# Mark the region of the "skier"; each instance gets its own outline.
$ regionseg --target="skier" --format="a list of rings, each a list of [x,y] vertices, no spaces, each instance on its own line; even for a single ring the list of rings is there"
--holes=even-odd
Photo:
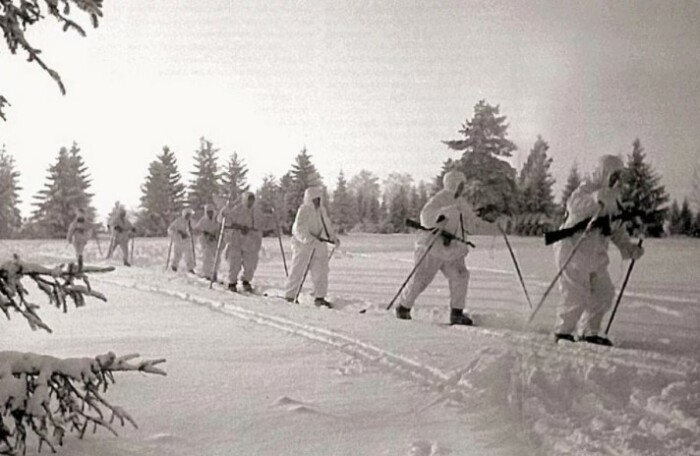
[[[460,171],[451,170],[443,178],[443,189],[432,197],[425,205],[420,213],[421,225],[435,230],[422,233],[416,243],[414,254],[416,265],[415,273],[402,293],[396,311],[397,319],[411,320],[411,310],[417,297],[425,290],[439,270],[448,278],[450,293],[450,324],[465,325],[469,326],[473,324],[472,319],[464,313],[469,277],[469,272],[465,264],[465,258],[469,251],[466,241],[467,234],[477,230],[490,232],[495,224],[480,219],[463,195],[467,177]],[[437,233],[436,229],[447,234],[431,244]],[[457,239],[450,239],[449,235],[453,235]]]
[[[242,268],[241,281],[242,289],[247,292],[254,291],[251,283],[258,264],[259,254],[262,244],[262,232],[268,229],[268,220],[263,215],[258,205],[255,204],[255,195],[251,192],[245,192],[236,205],[224,207],[220,212],[219,221],[225,220],[225,228],[229,231],[226,255],[229,263],[228,289],[233,292],[237,291],[237,285],[239,274]]]
[[[194,212],[190,209],[183,209],[181,215],[174,220],[170,225],[167,230],[172,242],[174,251],[171,266],[172,271],[177,271],[184,252],[184,254],[187,271],[194,274],[195,260],[193,256],[193,245],[191,219]]]
[[[329,274],[327,244],[331,243],[338,247],[340,246],[340,241],[333,230],[325,208],[321,203],[322,195],[321,187],[313,186],[306,189],[303,203],[298,209],[292,230],[292,251],[293,255],[291,270],[285,286],[285,297],[287,301],[293,302],[306,272],[310,271],[313,284],[314,305],[318,306],[333,307],[325,298],[328,286],[328,272]]]
[[[605,155],[600,158],[591,180],[586,180],[572,193],[567,202],[567,217],[561,228],[572,227],[583,220],[593,218],[599,211],[598,218],[605,217],[608,221],[603,228],[595,228],[587,234],[580,233],[555,243],[554,249],[557,266],[560,270],[580,237],[585,235],[574,255],[562,274],[558,284],[563,298],[558,308],[558,318],[555,328],[554,341],[564,340],[573,341],[578,324],[581,334],[580,341],[609,346],[613,344],[610,340],[598,334],[604,314],[611,308],[615,291],[608,270],[609,259],[608,254],[609,241],[613,242],[619,250],[623,259],[638,259],[645,253],[643,248],[631,242],[622,221],[609,219],[620,213],[620,194],[621,180],[624,167],[622,160],[618,156]]]
[[[199,220],[194,227],[194,234],[199,235],[200,243],[202,250],[202,266],[201,273],[202,277],[210,280],[214,271],[214,264],[216,253],[217,244],[220,226],[215,217],[216,213],[214,205],[207,203],[204,207],[204,214]]]
[[[112,231],[112,241],[109,247],[107,258],[111,258],[112,254],[118,245],[121,249],[123,254],[123,264],[126,266],[132,266],[129,262],[129,241],[134,235],[135,229],[127,218],[126,215],[126,210],[122,207],[120,207],[116,214],[109,222],[108,226]]]
[[[72,223],[69,226],[67,234],[67,242],[73,245],[77,256],[78,270],[83,270],[83,255],[84,249],[91,235],[92,230],[89,223],[86,220],[84,213],[82,209],[78,209],[76,216]]]

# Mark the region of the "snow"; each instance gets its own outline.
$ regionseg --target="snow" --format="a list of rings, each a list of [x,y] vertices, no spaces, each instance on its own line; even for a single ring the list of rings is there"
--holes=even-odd
[[[553,322],[557,293],[552,294],[531,326],[524,326],[529,311],[506,249],[498,239],[476,237],[477,248],[467,257],[471,273],[468,307],[480,327],[448,327],[447,282],[438,278],[417,302],[413,322],[399,321],[383,310],[411,269],[412,236],[348,236],[331,262],[330,297],[337,310],[318,310],[304,294],[301,305],[291,305],[278,298],[233,294],[186,275],[163,272],[167,240],[136,240],[135,268],[123,268],[93,280],[93,286],[107,296],[109,303],[93,301],[66,316],[45,304],[39,313],[54,330],[52,335],[31,332],[21,320],[3,323],[0,341],[1,350],[31,351],[61,357],[91,356],[110,351],[121,353],[139,352],[143,358],[167,358],[167,377],[121,374],[110,390],[110,401],[123,407],[139,423],[139,429],[117,428],[119,439],[100,431],[81,440],[70,437],[60,452],[73,455],[164,454],[457,455],[575,454],[656,455],[700,455],[700,324],[699,243],[683,239],[645,241],[646,256],[638,262],[612,329],[614,349],[577,343],[553,344],[548,334]],[[536,302],[555,273],[550,250],[537,239],[512,238],[530,294]],[[0,256],[16,251],[32,260],[51,265],[72,255],[68,246],[58,242],[25,241],[0,243]],[[255,284],[272,295],[281,293],[284,274],[276,239],[266,239]],[[614,254],[611,271],[619,286],[626,268]]]

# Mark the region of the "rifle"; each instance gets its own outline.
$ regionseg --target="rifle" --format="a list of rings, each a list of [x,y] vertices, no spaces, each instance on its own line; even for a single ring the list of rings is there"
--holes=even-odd
[[[439,230],[442,237],[451,241],[454,240],[463,243],[473,248],[477,247],[472,242],[464,240],[457,236],[444,230]],[[438,228],[428,228],[423,226],[418,222],[407,218],[405,222],[407,227],[425,231],[434,231]]]
[[[624,210],[621,212],[611,216],[606,216],[600,217],[593,221],[592,228],[600,228],[604,235],[609,235],[611,230],[611,223],[615,221],[620,220],[624,222],[629,221],[644,214],[641,210]],[[581,232],[585,231],[590,223],[592,218],[587,218],[577,223],[573,226],[568,228],[563,228],[545,233],[545,245],[550,245]]]

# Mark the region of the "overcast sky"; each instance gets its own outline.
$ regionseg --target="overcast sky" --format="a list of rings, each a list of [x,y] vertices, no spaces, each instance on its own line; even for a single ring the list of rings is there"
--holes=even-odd
[[[458,157],[440,142],[459,137],[458,131],[480,99],[499,106],[510,124],[509,136],[519,147],[511,163],[518,168],[539,134],[549,143],[558,193],[574,160],[589,171],[597,156],[606,153],[629,154],[633,140],[639,136],[653,166],[663,175],[663,182],[676,199],[689,194],[693,166],[700,161],[700,1],[551,1],[521,2],[425,0],[359,1],[114,0],[105,2],[105,16],[98,29],[88,29],[88,38],[61,32],[52,19],[29,34],[47,62],[62,75],[68,94],[61,96],[53,80],[23,57],[0,53],[0,90],[11,102],[6,123],[0,123],[0,141],[15,158],[21,175],[23,214],[28,216],[33,195],[41,188],[60,147],[78,141],[92,175],[95,207],[104,215],[117,199],[136,209],[148,165],[166,144],[177,154],[182,175],[189,180],[193,154],[202,135],[215,143],[223,160],[235,150],[248,163],[250,180],[255,188],[265,174],[283,175],[296,155],[305,145],[328,185],[334,187],[339,170],[350,176],[365,168],[384,178],[391,172],[411,173],[417,181],[432,179],[445,159]]]

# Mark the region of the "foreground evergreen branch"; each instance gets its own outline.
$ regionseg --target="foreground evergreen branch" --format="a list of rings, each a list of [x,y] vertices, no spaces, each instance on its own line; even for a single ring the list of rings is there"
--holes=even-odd
[[[51,303],[66,312],[68,308],[68,302],[72,301],[76,307],[84,307],[86,295],[103,301],[107,301],[106,297],[101,293],[92,289],[89,281],[88,274],[109,272],[115,269],[111,267],[96,267],[86,266],[81,270],[73,263],[58,266],[52,269],[33,263],[24,262],[15,254],[13,260],[0,264],[0,309],[9,320],[11,316],[10,311],[15,311],[25,318],[33,330],[42,329],[50,333],[51,329],[43,321],[37,313],[39,306],[28,301],[29,292],[21,282],[22,278],[27,277],[34,281],[39,289],[47,295]]]
[[[97,28],[99,20],[102,16],[102,0],[0,0],[0,26],[7,46],[11,53],[15,54],[21,49],[27,53],[29,62],[35,62],[55,80],[63,94],[65,94],[65,87],[58,72],[50,68],[40,56],[41,51],[33,46],[26,37],[25,33],[29,27],[46,18],[46,14],[56,19],[65,31],[72,30],[76,31],[82,36],[86,35],[85,30],[77,23],[70,18],[72,7],[75,7],[89,15],[93,26]],[[0,118],[6,120],[3,109],[4,105],[9,104],[4,97],[0,94]]]
[[[26,453],[28,435],[34,434],[38,440],[39,451],[46,445],[53,453],[61,445],[66,434],[73,433],[82,438],[88,430],[103,428],[117,436],[113,424],[115,420],[123,427],[127,422],[137,428],[136,422],[124,409],[107,401],[103,395],[111,384],[115,383],[114,372],[130,371],[161,375],[167,375],[158,365],[164,363],[164,359],[136,361],[138,353],[119,357],[111,352],[91,358],[58,358],[41,354],[0,351],[0,455],[17,455]],[[106,297],[91,287],[88,275],[113,271],[113,267],[85,267],[80,269],[73,263],[49,269],[39,264],[24,262],[15,254],[13,259],[0,265],[0,309],[9,319],[13,311],[22,315],[33,329],[51,330],[38,315],[39,306],[27,300],[28,292],[21,280],[29,277],[48,297],[50,302],[67,312],[69,300],[77,307],[85,305],[86,296],[106,301]]]
[[[69,358],[63,359],[43,355],[6,351],[0,353],[0,455],[25,454],[28,431],[33,432],[38,438],[40,452],[44,444],[56,453],[56,445],[62,445],[66,434],[75,432],[81,439],[89,429],[94,433],[99,428],[103,428],[117,436],[113,424],[116,419],[122,427],[128,422],[137,429],[137,423],[125,410],[107,401],[102,395],[114,381],[113,373],[120,371],[135,371],[153,374],[166,375],[157,365],[163,363],[164,359],[131,362],[140,355],[134,354],[118,357],[112,352],[91,358]]]

